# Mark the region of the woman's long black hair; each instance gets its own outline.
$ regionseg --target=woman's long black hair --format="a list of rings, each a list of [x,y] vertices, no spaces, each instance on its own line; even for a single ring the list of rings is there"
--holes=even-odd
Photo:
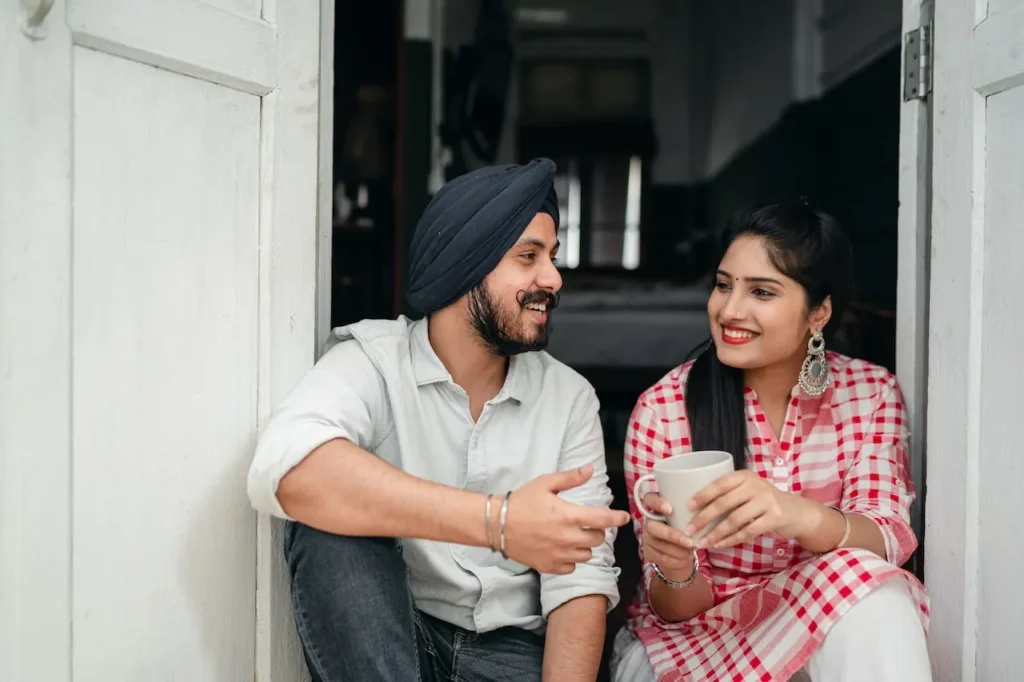
[[[852,249],[838,222],[828,214],[815,210],[803,200],[766,205],[752,210],[741,210],[731,217],[722,236],[721,251],[722,256],[737,237],[752,236],[763,239],[771,262],[778,271],[800,284],[806,292],[808,308],[813,309],[831,295],[832,314],[823,332],[826,342],[831,339],[839,325],[849,298],[853,276]],[[719,359],[712,339],[693,350],[699,353],[688,375],[685,390],[687,416],[690,423],[693,450],[721,450],[732,453],[736,470],[744,468],[747,442],[747,428],[744,399],[744,376],[742,370],[724,365]]]

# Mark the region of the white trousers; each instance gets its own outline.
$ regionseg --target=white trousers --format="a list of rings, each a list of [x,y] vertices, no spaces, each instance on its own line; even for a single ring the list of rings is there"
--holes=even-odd
[[[916,606],[902,578],[894,578],[882,584],[854,606],[833,626],[801,672],[793,678],[793,682],[930,682],[932,678],[925,637]],[[641,642],[633,637],[626,627],[616,635],[612,665],[613,682],[656,682],[655,676]]]

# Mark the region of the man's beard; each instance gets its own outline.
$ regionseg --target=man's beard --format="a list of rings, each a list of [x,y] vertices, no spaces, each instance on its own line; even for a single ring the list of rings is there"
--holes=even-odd
[[[490,352],[498,356],[507,357],[523,353],[543,350],[548,345],[550,317],[551,313],[558,304],[558,297],[542,290],[521,293],[517,297],[517,309],[513,312],[502,310],[487,290],[484,284],[480,283],[469,292],[469,311],[471,322],[480,339]],[[536,331],[532,338],[524,338],[524,328],[528,326],[522,322],[521,313],[525,306],[532,303],[545,304],[548,318],[543,325],[528,325],[535,327]]]

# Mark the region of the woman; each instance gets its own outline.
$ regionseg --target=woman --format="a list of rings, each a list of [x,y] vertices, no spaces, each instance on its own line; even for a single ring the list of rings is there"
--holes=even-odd
[[[790,679],[917,682],[931,679],[925,639],[929,606],[923,585],[900,568],[918,545],[908,519],[914,492],[907,461],[907,418],[896,378],[882,367],[824,350],[842,316],[853,274],[851,247],[834,219],[800,202],[767,206],[735,216],[724,234],[724,252],[707,306],[712,339],[695,360],[676,368],[641,396],[633,412],[624,448],[628,489],[662,457],[699,450],[724,450],[733,454],[736,470],[699,491],[687,506],[701,510],[683,534],[643,516],[630,500],[643,560],[643,582],[629,611],[628,627],[617,635],[613,663],[616,681],[726,680],[739,682]],[[668,514],[669,504],[653,492],[642,500],[650,510]],[[698,543],[690,542],[710,520],[725,519]]]

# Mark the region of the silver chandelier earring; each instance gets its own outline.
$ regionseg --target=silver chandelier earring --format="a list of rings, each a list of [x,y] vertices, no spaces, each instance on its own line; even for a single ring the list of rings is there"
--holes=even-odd
[[[800,387],[805,394],[812,397],[818,397],[824,394],[832,379],[825,354],[825,343],[821,331],[817,330],[813,334],[808,342],[808,352],[801,369],[798,382]]]

